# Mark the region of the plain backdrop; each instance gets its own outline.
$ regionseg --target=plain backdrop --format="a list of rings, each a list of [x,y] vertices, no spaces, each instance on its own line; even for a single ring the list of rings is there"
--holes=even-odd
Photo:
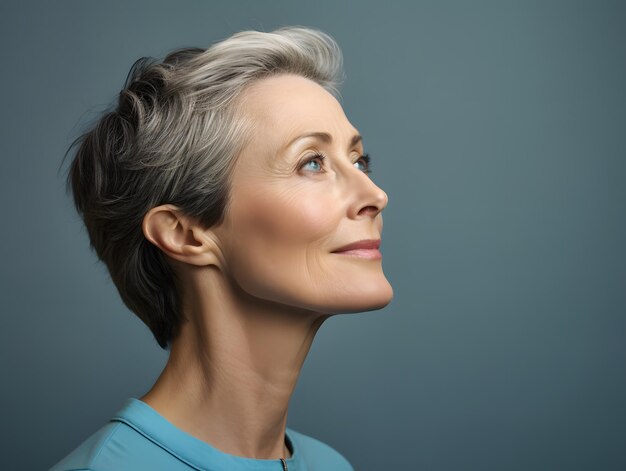
[[[372,156],[372,177],[390,196],[384,213],[383,268],[396,293],[393,302],[383,310],[331,317],[318,333],[291,401],[288,426],[332,445],[360,470],[626,470],[626,222],[626,4],[619,1],[279,1],[109,1],[3,2],[0,8],[1,90],[1,320],[2,414],[0,462],[2,469],[46,470],[107,421],[127,397],[139,397],[153,384],[167,358],[142,323],[124,307],[105,269],[89,249],[87,235],[65,191],[61,159],[72,140],[115,99],[132,63],[141,56],[160,56],[177,47],[207,46],[245,28],[267,31],[286,25],[310,26],[332,34],[344,52],[347,78],[341,92],[347,117],[362,132],[366,151]]]

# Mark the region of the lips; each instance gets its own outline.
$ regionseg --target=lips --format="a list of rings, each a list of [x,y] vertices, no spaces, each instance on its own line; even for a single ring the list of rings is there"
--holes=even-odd
[[[377,250],[381,243],[381,239],[367,239],[363,240],[360,240],[342,247],[333,251],[332,253],[336,253],[354,250]]]

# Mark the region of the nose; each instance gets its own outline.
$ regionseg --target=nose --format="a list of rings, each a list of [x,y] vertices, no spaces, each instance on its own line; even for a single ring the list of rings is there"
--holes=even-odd
[[[350,207],[350,218],[357,218],[367,216],[374,218],[387,206],[388,200],[388,195],[379,187],[363,172],[357,171],[357,176],[350,183],[352,186],[352,203]]]

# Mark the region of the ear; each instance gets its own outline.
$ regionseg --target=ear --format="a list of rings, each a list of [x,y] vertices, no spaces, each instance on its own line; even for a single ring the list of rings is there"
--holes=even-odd
[[[178,207],[170,204],[166,204],[150,209],[143,218],[142,229],[145,237],[168,256],[176,260],[189,264],[200,266],[215,265],[219,266],[219,248],[210,231],[202,228],[194,221],[182,213]]]

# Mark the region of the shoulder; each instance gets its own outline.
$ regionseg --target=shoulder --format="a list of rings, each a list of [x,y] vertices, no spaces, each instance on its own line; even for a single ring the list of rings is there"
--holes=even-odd
[[[112,423],[108,423],[84,441],[63,459],[52,467],[49,471],[60,471],[87,470],[106,446],[107,443],[115,433],[120,424]]]
[[[288,435],[292,440],[297,451],[306,463],[308,468],[312,470],[354,471],[354,469],[347,459],[336,450],[327,444],[315,438],[296,431],[290,428],[287,428]]]
[[[109,422],[94,433],[64,458],[53,466],[49,471],[108,471],[113,470],[120,471],[144,469],[160,470],[165,469],[177,470],[189,468],[176,458],[133,428],[122,422]]]

